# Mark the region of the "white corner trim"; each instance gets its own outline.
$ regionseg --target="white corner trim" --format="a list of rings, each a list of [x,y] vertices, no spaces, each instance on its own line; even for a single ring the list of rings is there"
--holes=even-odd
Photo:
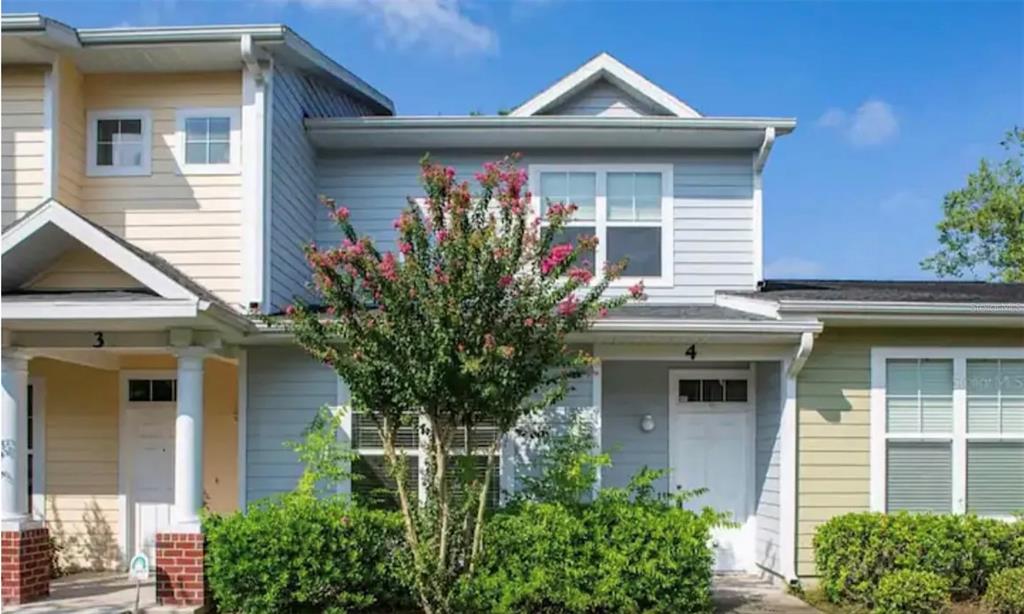
[[[529,100],[508,114],[512,117],[523,117],[534,116],[556,105],[603,76],[607,77],[616,85],[622,87],[631,94],[647,99],[678,117],[691,118],[701,117],[699,113],[687,104],[645,78],[607,53],[601,53]]]
[[[58,130],[59,124],[59,60],[54,60],[44,75],[43,112],[43,138],[44,142],[43,155],[43,200],[56,197],[59,174]]]
[[[603,421],[603,367],[599,361],[593,365],[592,382],[592,422],[595,453],[600,454],[603,450],[603,437],[602,433]],[[596,479],[594,485],[594,497],[596,498],[602,487],[602,474],[601,467],[597,467]]]
[[[547,172],[586,172],[595,174],[595,219],[591,222],[580,221],[577,225],[587,226],[592,225],[599,240],[595,255],[598,267],[607,261],[607,228],[612,227],[660,227],[662,272],[659,276],[624,276],[610,284],[609,288],[625,288],[641,280],[650,288],[671,288],[675,283],[674,248],[674,169],[672,164],[656,163],[599,163],[594,164],[532,164],[528,166],[529,185],[533,187],[531,202],[532,215],[540,215],[543,196],[540,192],[540,174]],[[607,174],[616,172],[659,173],[662,181],[661,218],[656,221],[609,221],[607,213]]]
[[[243,238],[242,243],[242,301],[245,306],[256,303],[264,307],[265,281],[265,236],[268,187],[270,167],[267,163],[268,142],[268,93],[269,79],[261,72],[255,73],[248,67],[243,71],[242,88],[241,131],[239,140],[245,150],[241,160],[243,202],[242,229]]]
[[[352,413],[349,405],[350,397],[350,392],[348,386],[340,376],[336,376],[336,411],[341,411],[344,407],[344,413],[336,436],[338,443],[344,446],[347,445],[351,450],[352,432]],[[351,494],[352,488],[351,483],[351,479],[341,481],[337,486],[337,492],[340,494]],[[351,465],[347,468],[351,473]]]
[[[86,141],[87,155],[86,174],[93,177],[114,176],[147,176],[151,174],[152,147],[152,112],[148,109],[105,109],[88,111],[86,116],[87,128],[87,137]],[[97,122],[104,119],[136,119],[141,120],[141,145],[142,153],[141,164],[137,166],[99,166],[97,162]]]
[[[797,537],[798,530],[796,509],[797,503],[798,406],[797,401],[797,375],[791,375],[791,364],[788,360],[783,362],[780,376],[783,380],[783,403],[781,421],[779,496],[780,500],[779,520],[780,526],[780,555],[781,567],[779,571],[785,580],[792,581],[797,579],[796,565]]]
[[[764,219],[763,206],[764,194],[762,172],[755,170],[753,176],[753,189],[751,197],[752,211],[752,218],[753,266],[751,272],[752,276],[750,290],[756,289],[765,278],[764,267]]]
[[[196,296],[137,255],[120,244],[104,232],[55,200],[51,200],[7,229],[2,236],[2,253],[6,255],[13,248],[29,238],[37,231],[48,224],[54,224],[132,277],[145,285],[162,297],[168,299],[184,299],[197,300]],[[5,305],[5,317],[10,307]]]
[[[176,110],[176,130],[174,151],[178,175],[235,175],[241,173],[241,126],[240,109],[236,107],[212,107],[200,108],[180,108]],[[186,120],[194,118],[227,118],[229,122],[229,162],[220,164],[191,164],[186,161]]]
[[[236,444],[237,450],[237,500],[238,510],[244,513],[247,509],[247,414],[248,398],[247,353],[246,349],[239,349],[236,367],[237,391],[237,440]]]

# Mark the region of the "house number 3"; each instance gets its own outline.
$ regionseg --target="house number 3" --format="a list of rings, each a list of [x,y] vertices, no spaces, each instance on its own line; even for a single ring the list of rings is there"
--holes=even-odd
[[[98,332],[94,332],[94,343],[92,347],[96,348],[100,348],[105,346],[105,341],[104,337],[103,332],[96,331]]]

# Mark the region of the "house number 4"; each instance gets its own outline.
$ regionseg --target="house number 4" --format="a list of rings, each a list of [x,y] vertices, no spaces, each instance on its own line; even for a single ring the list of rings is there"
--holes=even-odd
[[[697,353],[695,345],[690,345],[685,352],[685,355],[690,357],[691,360],[695,360],[697,356]]]

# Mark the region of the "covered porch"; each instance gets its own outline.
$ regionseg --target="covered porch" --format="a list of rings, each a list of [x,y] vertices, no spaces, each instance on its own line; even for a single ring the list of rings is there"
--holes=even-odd
[[[156,582],[156,600],[163,605],[198,607],[205,603],[200,513],[203,508],[223,512],[237,508],[238,456],[238,359],[235,347],[252,324],[242,315],[165,262],[104,231],[52,200],[7,229],[3,235],[3,311],[2,402],[3,460],[2,505],[5,606],[34,601],[50,593],[51,560],[64,572],[124,570],[133,554],[146,553]]]

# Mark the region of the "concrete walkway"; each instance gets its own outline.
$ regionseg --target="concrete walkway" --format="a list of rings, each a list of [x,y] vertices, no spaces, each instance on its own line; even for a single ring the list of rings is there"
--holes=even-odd
[[[739,574],[723,574],[715,576],[713,589],[714,595],[715,611],[719,613],[743,614],[820,614],[818,610],[786,592],[785,588],[754,576]]]
[[[43,600],[4,609],[4,613],[33,614],[73,612],[91,614],[120,614],[132,611],[135,605],[136,593],[136,582],[129,580],[126,572],[86,572],[67,576],[51,581],[51,595]],[[142,584],[140,599],[140,608],[154,612],[156,604],[154,580]]]

